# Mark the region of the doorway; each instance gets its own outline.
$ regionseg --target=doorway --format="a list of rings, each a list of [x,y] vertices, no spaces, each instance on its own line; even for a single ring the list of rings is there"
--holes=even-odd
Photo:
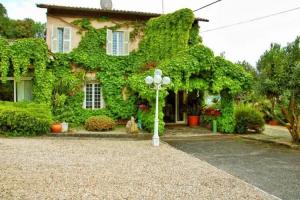
[[[185,124],[186,122],[186,104],[185,106],[186,98],[186,93],[183,91],[179,91],[176,93],[172,92],[174,91],[169,91],[169,95],[166,98],[166,102],[164,110],[164,121],[168,124]]]

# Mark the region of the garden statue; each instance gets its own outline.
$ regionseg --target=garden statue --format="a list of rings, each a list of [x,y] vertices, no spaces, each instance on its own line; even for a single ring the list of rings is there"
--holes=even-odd
[[[131,117],[131,120],[128,121],[126,125],[126,132],[129,134],[138,134],[139,130],[138,129],[137,123],[135,121],[134,117]]]

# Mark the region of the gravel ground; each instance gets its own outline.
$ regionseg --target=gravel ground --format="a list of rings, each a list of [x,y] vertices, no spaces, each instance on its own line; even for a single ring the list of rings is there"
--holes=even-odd
[[[150,141],[128,141],[89,139],[81,139],[43,138],[41,139],[0,139],[0,199],[185,199],[272,199],[273,197],[234,177],[200,160],[173,148],[166,144],[162,144],[160,148],[151,147]]]

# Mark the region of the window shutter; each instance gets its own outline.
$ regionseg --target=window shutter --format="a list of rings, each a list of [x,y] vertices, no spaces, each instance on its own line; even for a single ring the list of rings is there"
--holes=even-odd
[[[65,53],[69,53],[71,50],[71,33],[72,29],[69,27],[64,27],[63,40],[63,52]]]
[[[58,52],[58,31],[57,27],[52,26],[51,41],[51,52],[56,53]]]
[[[124,34],[123,50],[123,54],[124,56],[128,56],[129,54],[129,47],[130,33],[129,31],[125,31]]]
[[[112,33],[113,35],[112,30],[107,29],[107,36],[106,47],[106,51],[107,55],[112,55]]]

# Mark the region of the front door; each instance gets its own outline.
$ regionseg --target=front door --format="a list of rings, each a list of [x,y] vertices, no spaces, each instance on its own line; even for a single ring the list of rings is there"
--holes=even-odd
[[[166,99],[166,102],[164,110],[164,120],[166,123],[173,124],[182,124],[186,123],[186,113],[185,108],[186,96],[185,92],[181,91],[179,91],[176,93],[172,92],[174,91],[169,91],[169,94]]]

